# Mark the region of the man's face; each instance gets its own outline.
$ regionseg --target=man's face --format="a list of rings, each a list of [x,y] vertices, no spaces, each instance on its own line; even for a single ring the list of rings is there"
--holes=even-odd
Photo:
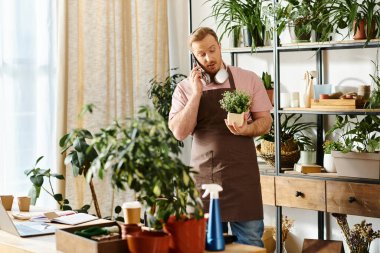
[[[220,45],[213,36],[208,34],[204,39],[200,41],[196,41],[192,43],[192,51],[199,63],[201,64],[205,71],[211,75],[214,75],[220,70],[222,62],[221,57],[221,49]]]

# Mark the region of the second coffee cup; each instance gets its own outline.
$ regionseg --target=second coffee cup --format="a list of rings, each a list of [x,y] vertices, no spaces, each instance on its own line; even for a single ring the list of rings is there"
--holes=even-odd
[[[124,223],[127,224],[139,224],[140,222],[140,218],[141,206],[140,202],[136,201],[131,201],[133,202],[125,202],[122,206],[123,211],[124,215]]]

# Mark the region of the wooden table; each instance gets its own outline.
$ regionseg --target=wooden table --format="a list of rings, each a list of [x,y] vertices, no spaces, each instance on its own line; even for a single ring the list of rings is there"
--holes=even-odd
[[[0,230],[0,253],[11,253],[63,253],[56,250],[56,240],[55,235],[38,236],[36,237],[22,238],[8,233],[4,231]],[[228,244],[223,252],[230,253],[266,253],[266,250],[264,249],[252,246],[237,244]],[[86,223],[86,225],[96,224],[110,221],[104,220],[98,220]],[[53,224],[62,228],[69,227],[65,225]]]

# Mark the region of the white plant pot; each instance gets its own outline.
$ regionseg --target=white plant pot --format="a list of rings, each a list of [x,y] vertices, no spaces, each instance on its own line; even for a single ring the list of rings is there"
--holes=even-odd
[[[376,179],[380,179],[380,152],[376,153],[363,153],[353,152],[343,153],[339,151],[331,151],[334,158],[334,164],[335,164],[338,176],[342,176],[362,178]]]
[[[316,162],[316,151],[300,151],[300,158],[298,162],[300,164],[306,165],[315,164]]]
[[[239,127],[243,125],[244,121],[244,116],[245,112],[244,112],[240,114],[234,113],[230,113],[230,111],[227,115],[227,119],[228,125],[234,125],[234,123]]]
[[[323,163],[325,170],[330,173],[335,173],[336,171],[335,165],[334,162],[334,157],[330,154],[324,154],[324,158]]]

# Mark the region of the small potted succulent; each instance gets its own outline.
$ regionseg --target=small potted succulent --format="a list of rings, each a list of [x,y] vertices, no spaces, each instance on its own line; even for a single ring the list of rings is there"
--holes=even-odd
[[[341,151],[343,148],[342,143],[341,143],[338,141],[326,140],[323,145],[324,153],[323,165],[326,171],[332,173],[336,172],[335,164],[334,163],[334,159],[331,153],[333,152],[331,151]]]
[[[233,125],[236,124],[236,126],[242,126],[244,122],[244,115],[249,109],[251,104],[250,97],[247,93],[243,91],[236,90],[234,91],[227,91],[223,93],[222,98],[219,102],[220,102],[221,108],[228,112],[227,117],[227,121],[229,125]]]

